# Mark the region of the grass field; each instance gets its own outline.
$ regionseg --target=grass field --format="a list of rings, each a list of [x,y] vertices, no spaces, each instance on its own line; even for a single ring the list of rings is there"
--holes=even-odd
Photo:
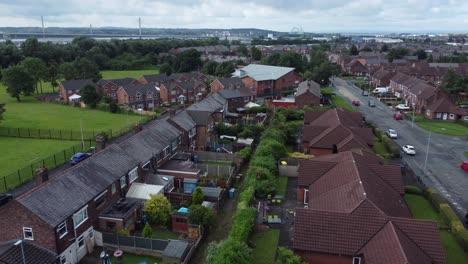
[[[410,194],[406,194],[405,199],[408,205],[409,205],[414,216],[414,218],[420,219],[433,220],[438,222],[439,226],[443,225],[442,224],[439,214],[436,212],[428,200],[427,200],[422,196]],[[464,251],[462,247],[458,244],[454,236],[449,232],[445,230],[440,230],[440,234],[446,257],[447,264],[468,263],[468,255]]]
[[[448,121],[421,121],[416,123],[418,126],[426,130],[431,131],[435,133],[443,134],[453,136],[467,136],[468,134],[468,127],[466,127],[460,124],[447,122]]]
[[[286,192],[287,188],[288,178],[287,176],[279,176],[277,177],[276,188],[276,193],[279,195],[283,195],[283,197],[286,197]]]
[[[275,253],[277,249],[280,233],[280,229],[272,229],[266,232],[255,232],[251,237],[252,242],[256,245],[252,253],[252,264],[270,264],[274,263],[275,259]]]
[[[333,95],[332,97],[334,104],[336,107],[340,107],[348,110],[353,112],[357,112],[356,111],[350,104],[346,102],[346,100],[341,97],[337,95]]]
[[[103,79],[116,79],[120,78],[129,77],[137,79],[143,75],[156,74],[160,73],[158,69],[154,69],[150,70],[139,70],[119,71],[101,71],[101,72]]]
[[[166,240],[171,239],[178,239],[179,235],[180,234],[171,231],[167,229],[163,228],[155,227],[157,228],[153,228],[153,232],[154,238],[158,239],[162,239]]]

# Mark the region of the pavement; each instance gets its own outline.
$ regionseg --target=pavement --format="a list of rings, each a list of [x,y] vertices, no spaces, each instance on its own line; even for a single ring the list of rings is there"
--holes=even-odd
[[[353,100],[359,100],[361,105],[354,108],[359,110],[365,117],[367,121],[372,123],[384,132],[390,128],[394,129],[398,132],[398,137],[395,141],[400,147],[407,144],[413,145],[416,150],[416,156],[408,156],[402,152],[402,160],[410,166],[417,176],[419,176],[425,185],[438,191],[450,204],[455,211],[462,217],[468,212],[468,173],[460,168],[460,164],[464,159],[464,151],[468,145],[468,141],[465,138],[432,133],[420,128],[409,120],[395,120],[391,117],[395,111],[387,106],[377,98],[370,96],[362,96],[361,89],[350,82],[346,80],[334,77],[331,81],[336,94],[341,96],[350,102]],[[367,104],[369,100],[374,101],[376,106],[371,108]]]
[[[31,181],[25,183],[10,191],[9,192],[15,197],[16,197],[34,188],[35,186],[35,182],[33,178]],[[49,179],[52,179],[64,173],[64,172],[72,167],[70,164],[66,163],[65,164],[49,171]],[[137,133],[133,130],[119,137],[114,139],[107,143],[107,147],[113,144],[118,144],[128,139]],[[160,120],[168,119],[169,115],[167,112],[164,114],[159,116],[155,119],[150,121],[142,126],[143,130],[144,129],[154,124]],[[178,110],[178,112],[180,111],[182,110]]]

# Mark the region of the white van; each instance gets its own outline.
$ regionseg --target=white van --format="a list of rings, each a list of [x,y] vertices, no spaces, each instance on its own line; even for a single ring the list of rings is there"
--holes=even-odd
[[[378,87],[374,89],[373,92],[374,93],[378,93],[382,94],[383,93],[387,93],[389,90],[389,88],[385,87]]]

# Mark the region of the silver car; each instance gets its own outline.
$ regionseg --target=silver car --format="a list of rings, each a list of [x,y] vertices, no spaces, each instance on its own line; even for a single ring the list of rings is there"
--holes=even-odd
[[[387,129],[386,134],[388,137],[393,139],[397,139],[398,135],[396,131],[393,129]]]
[[[404,145],[402,148],[403,152],[404,152],[409,155],[415,155],[416,153],[414,146],[410,145]]]

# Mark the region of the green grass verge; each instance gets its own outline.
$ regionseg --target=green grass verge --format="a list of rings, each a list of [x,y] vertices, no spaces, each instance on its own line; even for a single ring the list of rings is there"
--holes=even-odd
[[[467,136],[468,134],[468,128],[460,124],[447,122],[448,121],[421,121],[416,123],[418,126],[426,130],[441,134],[453,136]]]
[[[159,69],[151,69],[149,70],[134,70],[114,71],[101,71],[101,72],[103,79],[115,79],[129,77],[137,79],[143,75],[157,74],[159,73]]]
[[[274,262],[280,234],[280,229],[272,229],[266,232],[255,232],[251,237],[251,241],[256,245],[252,253],[252,264],[270,264],[274,263]]]
[[[277,177],[276,186],[276,193],[279,195],[283,195],[283,197],[286,197],[286,192],[287,188],[288,178],[287,176],[279,176]]]
[[[440,227],[442,224],[442,220],[438,213],[434,209],[429,201],[422,196],[411,194],[406,194],[405,199],[410,208],[413,214],[414,218],[421,219],[438,221],[437,222]],[[440,230],[441,239],[445,253],[447,263],[449,264],[468,263],[468,255],[464,251],[462,247],[458,244],[453,234],[448,231],[444,230]]]
[[[347,103],[345,99],[337,95],[333,95],[332,98],[333,101],[335,106],[343,108],[353,112],[354,112],[358,111],[356,110],[348,103]]]

